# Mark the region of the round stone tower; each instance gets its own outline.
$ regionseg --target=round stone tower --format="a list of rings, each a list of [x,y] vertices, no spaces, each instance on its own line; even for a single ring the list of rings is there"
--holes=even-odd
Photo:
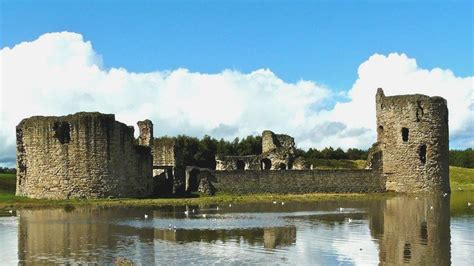
[[[383,90],[379,88],[376,95],[377,128],[378,140],[382,153],[383,174],[386,179],[386,187],[387,191],[406,192],[437,191],[450,192],[448,156],[449,150],[448,115],[447,101],[440,97],[431,97],[417,94],[385,97]]]

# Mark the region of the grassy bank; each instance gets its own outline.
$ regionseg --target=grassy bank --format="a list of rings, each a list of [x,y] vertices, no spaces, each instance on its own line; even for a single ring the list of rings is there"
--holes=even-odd
[[[467,190],[474,191],[474,169],[472,168],[464,168],[460,167],[450,166],[450,183],[452,191],[461,190]]]
[[[41,200],[15,196],[15,175],[11,174],[0,174],[0,208],[13,207],[11,206],[26,208],[77,205],[81,205],[134,206],[182,205],[222,203],[245,203],[249,202],[280,201],[310,201],[333,200],[365,200],[373,198],[384,197],[390,196],[390,194],[332,194],[317,193],[301,195],[282,195],[260,194],[247,196],[220,194],[212,197],[195,195],[194,197],[184,198],[135,199],[109,199],[87,200]],[[463,168],[459,167],[450,167],[450,178],[452,191],[464,190],[467,191],[474,191],[474,169]]]
[[[107,199],[85,200],[44,200],[16,197],[2,201],[0,199],[0,209],[5,208],[43,208],[47,207],[92,206],[137,206],[144,207],[148,206],[181,205],[221,204],[234,203],[268,202],[275,201],[298,202],[326,201],[329,200],[365,200],[383,198],[393,195],[385,193],[363,194],[334,194],[312,193],[314,194],[294,195],[289,195],[257,194],[244,196],[240,195],[236,195],[218,194],[214,196],[204,196],[184,198],[167,198],[145,199]]]
[[[0,173],[0,203],[7,200],[11,200],[15,198],[14,194],[15,192],[16,183],[16,179],[15,174],[10,174]]]

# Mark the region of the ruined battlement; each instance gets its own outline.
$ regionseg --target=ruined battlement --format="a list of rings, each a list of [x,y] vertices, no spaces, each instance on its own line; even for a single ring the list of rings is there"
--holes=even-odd
[[[153,143],[152,152],[154,156],[154,165],[165,166],[181,166],[183,162],[182,153],[176,142],[175,138],[164,137],[159,138],[154,138]]]
[[[216,155],[216,170],[288,170],[293,168],[294,155],[295,151],[295,142],[293,137],[283,134],[276,134],[269,130],[264,130],[262,133],[262,153],[257,155],[237,156],[228,156]],[[299,169],[303,167],[302,165],[298,165]]]
[[[261,156],[257,155],[237,156],[230,156],[216,155],[216,169],[219,170],[261,170]]]
[[[17,188],[16,195],[34,198],[48,198],[53,199],[76,198],[124,197],[136,197],[147,196],[152,192],[151,153],[149,147],[136,145],[134,137],[134,129],[116,120],[113,114],[90,113],[82,112],[76,114],[58,117],[52,116],[36,116],[22,120],[16,128],[17,138]]]
[[[288,135],[282,134],[276,134],[269,130],[264,130],[262,133],[262,154],[274,152],[276,150],[280,149],[284,150],[288,152],[294,152],[295,143],[294,138]]]
[[[449,170],[448,159],[449,147],[448,112],[446,100],[440,97],[431,97],[419,94],[411,95],[392,96],[386,97],[382,89],[378,89],[376,96],[377,126],[378,142],[383,155],[383,173],[387,179],[387,190],[402,192],[433,191],[431,190],[449,191]]]

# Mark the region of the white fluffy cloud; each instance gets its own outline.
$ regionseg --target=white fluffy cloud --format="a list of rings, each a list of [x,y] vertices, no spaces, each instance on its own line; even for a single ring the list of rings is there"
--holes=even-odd
[[[428,70],[418,67],[415,59],[409,58],[404,54],[393,54],[387,56],[376,54],[360,65],[358,72],[358,78],[348,93],[350,101],[345,103],[337,103],[334,109],[325,115],[328,120],[341,122],[349,128],[370,128],[369,134],[375,135],[375,97],[376,89],[380,87],[384,89],[385,95],[410,94],[423,94],[431,96],[441,96],[448,100],[451,145],[455,147],[474,147],[474,119],[473,115],[474,101],[474,77],[456,77],[452,71],[438,68]]]
[[[298,146],[306,148],[312,146],[320,148],[326,146],[367,148],[375,139],[375,121],[374,96],[377,87],[383,87],[387,95],[406,93],[418,93],[443,96],[449,101],[451,134],[458,137],[463,146],[472,146],[473,77],[464,78],[456,77],[451,71],[438,69],[426,70],[419,68],[414,60],[402,54],[374,55],[359,66],[359,77],[347,94],[348,102],[337,103],[333,110],[323,110],[324,103],[336,100],[331,90],[312,81],[286,82],[267,69],[260,69],[249,73],[227,70],[213,74],[191,72],[186,69],[178,69],[166,72],[133,73],[121,68],[103,69],[101,56],[94,51],[91,42],[85,41],[81,34],[66,32],[44,34],[36,40],[0,50],[1,89],[0,94],[0,162],[15,160],[15,125],[24,118],[34,115],[61,115],[82,111],[97,111],[116,114],[116,119],[131,125],[142,119],[148,118],[154,121],[156,135],[168,135],[185,134],[199,136],[206,134],[229,139],[259,133],[265,128],[295,136]]]

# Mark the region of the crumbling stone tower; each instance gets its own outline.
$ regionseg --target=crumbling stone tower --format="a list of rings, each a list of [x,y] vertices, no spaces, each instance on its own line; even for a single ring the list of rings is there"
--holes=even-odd
[[[60,117],[52,116],[35,116],[22,120],[16,128],[17,142],[17,178],[16,195],[34,198],[62,199],[73,198],[135,197],[149,196],[153,191],[152,162],[151,147],[136,145],[134,135],[134,129],[115,120],[115,116],[111,114],[91,113],[83,112]]]
[[[383,90],[379,88],[376,95],[376,105],[378,141],[382,154],[383,175],[386,179],[386,187],[387,191],[406,192],[435,191],[450,192],[448,159],[449,149],[448,114],[447,102],[444,98],[427,96],[418,94],[385,97]]]
[[[153,122],[147,119],[142,121],[138,121],[137,123],[139,130],[139,137],[138,139],[139,145],[143,146],[152,147],[153,145]]]
[[[276,134],[268,130],[262,131],[262,139],[261,170],[283,170],[292,169],[293,165],[295,150],[295,143],[294,138],[288,135],[282,134]]]

